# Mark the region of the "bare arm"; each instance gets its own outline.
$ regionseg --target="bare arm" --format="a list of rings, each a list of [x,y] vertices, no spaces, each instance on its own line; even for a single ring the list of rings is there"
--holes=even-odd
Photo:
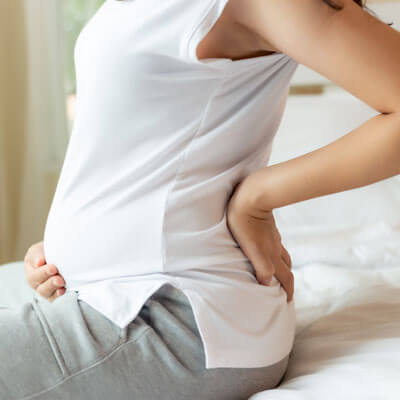
[[[254,267],[257,280],[266,285],[275,275],[287,293],[287,301],[291,301],[294,291],[294,276],[291,270],[291,259],[283,244],[273,216],[273,209],[315,197],[363,186],[400,173],[400,33],[368,13],[351,0],[334,0],[344,3],[344,9],[336,11],[320,0],[231,0],[234,18],[256,34],[261,43],[266,43],[265,50],[272,46],[336,83],[375,109],[380,113],[337,140],[317,150],[284,162],[272,165],[253,172],[236,186],[228,203],[227,218],[229,230]]]
[[[359,127],[328,145],[302,156],[258,170],[248,177],[241,188],[241,197],[260,217],[264,211],[312,198],[367,185],[400,173],[400,33],[358,6],[351,0],[342,0],[345,8],[340,11],[332,10],[321,0],[247,0],[245,8],[239,0],[235,0],[235,18],[297,61],[318,72],[345,89],[381,113],[368,120]]]
[[[313,198],[350,189],[367,185],[395,175],[400,174],[400,118],[396,113],[390,114],[378,114],[348,134],[321,148],[301,156],[257,170],[248,176],[246,183],[242,188],[247,188],[246,202],[253,208],[253,215],[262,216],[265,211]]]

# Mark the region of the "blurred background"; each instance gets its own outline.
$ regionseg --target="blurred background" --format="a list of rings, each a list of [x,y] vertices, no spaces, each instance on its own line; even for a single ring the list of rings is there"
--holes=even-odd
[[[0,0],[0,242],[0,264],[17,260],[22,260],[29,246],[43,239],[44,226],[62,164],[75,114],[75,77],[73,51],[76,38],[84,25],[104,0]],[[279,162],[322,146],[355,128],[376,112],[342,89],[318,74],[300,65],[293,78],[286,110],[274,144],[271,163]],[[290,205],[285,214],[277,215],[280,225],[293,235],[302,233],[292,230],[302,225],[303,219],[314,219],[316,226],[331,221],[342,223],[348,220],[347,216],[360,212],[359,202],[344,199],[341,193],[330,198],[338,204],[322,206],[308,214],[307,207],[322,200],[314,199],[306,204],[303,215],[296,210],[296,214],[290,214]],[[370,1],[366,5],[385,23],[393,22],[392,28],[400,29],[400,1]],[[358,222],[375,217],[366,207],[359,215]],[[356,189],[362,193],[370,191],[371,187]],[[381,188],[384,196],[383,184],[379,183],[374,188]],[[291,226],[284,225],[290,219]]]

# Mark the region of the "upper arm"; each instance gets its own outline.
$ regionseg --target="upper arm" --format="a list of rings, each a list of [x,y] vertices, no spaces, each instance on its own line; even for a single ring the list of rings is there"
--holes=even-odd
[[[280,51],[331,80],[381,113],[400,112],[400,33],[359,6],[352,0],[340,0],[345,7],[338,11],[330,7],[321,0],[235,0],[235,20],[244,25],[262,39],[264,39]]]

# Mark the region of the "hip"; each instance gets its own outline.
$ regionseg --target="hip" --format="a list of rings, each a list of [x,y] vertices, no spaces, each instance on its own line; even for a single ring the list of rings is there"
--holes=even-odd
[[[17,370],[17,374],[8,368],[0,368],[0,392],[11,400],[31,399],[40,400],[80,398],[102,400],[113,398],[117,400],[129,398],[144,399],[184,400],[189,396],[200,400],[223,399],[244,400],[253,394],[277,386],[283,378],[288,365],[289,355],[273,365],[259,368],[205,368],[204,361],[205,356],[200,337],[189,301],[181,291],[169,285],[164,285],[146,301],[137,317],[129,325],[121,329],[85,302],[78,299],[76,292],[70,291],[52,303],[35,299],[12,309],[0,310],[1,334],[0,347],[1,359],[14,360],[17,349],[25,349],[24,362]],[[37,373],[34,380],[30,379],[33,368]],[[46,367],[40,369],[36,368],[39,361]]]

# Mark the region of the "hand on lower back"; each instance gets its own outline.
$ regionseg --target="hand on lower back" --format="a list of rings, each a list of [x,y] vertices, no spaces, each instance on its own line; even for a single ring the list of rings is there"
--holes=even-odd
[[[30,287],[37,291],[41,296],[52,302],[58,297],[65,293],[65,282],[62,276],[58,272],[58,270],[54,264],[46,264],[43,247],[43,242],[39,242],[31,246],[26,253],[24,260],[26,279]]]
[[[281,242],[281,236],[277,229],[272,211],[266,211],[262,213],[254,213],[246,199],[245,193],[240,193],[243,188],[241,184],[236,186],[227,206],[227,225],[233,237],[250,261],[255,270],[256,278],[260,284],[268,285],[274,275],[286,291],[288,303],[292,300],[294,291],[294,276],[291,270],[292,263],[289,254]]]

